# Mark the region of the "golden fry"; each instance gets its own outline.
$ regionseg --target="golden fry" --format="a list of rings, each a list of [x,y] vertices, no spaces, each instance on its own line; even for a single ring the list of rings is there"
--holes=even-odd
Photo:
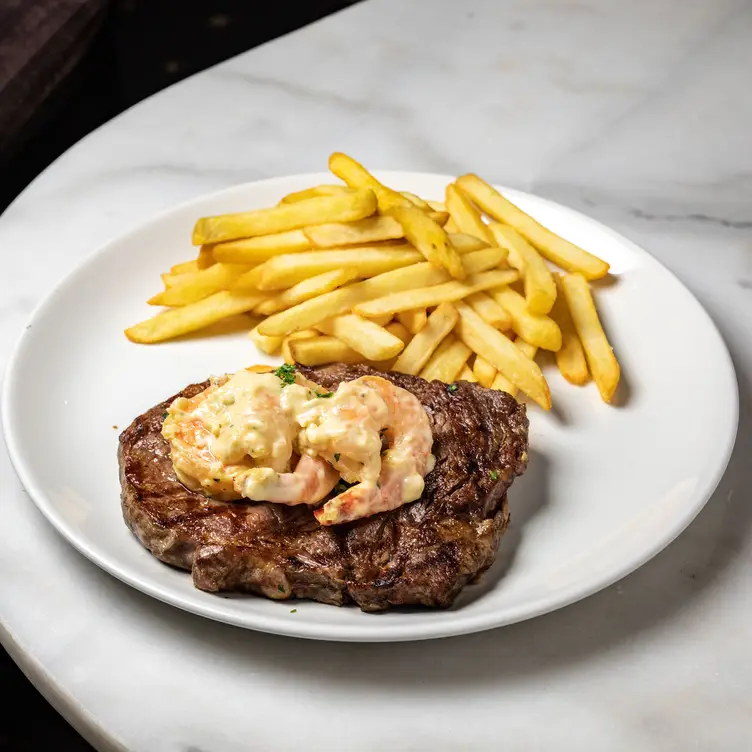
[[[416,334],[425,326],[427,319],[427,314],[425,309],[412,309],[410,310],[402,311],[398,313],[398,319],[407,329],[412,334]]]
[[[154,343],[163,341],[204,328],[225,318],[252,310],[263,298],[259,293],[249,293],[243,294],[223,291],[186,306],[165,311],[126,330],[125,334],[131,341],[139,343]]]
[[[416,375],[421,371],[443,339],[451,332],[456,323],[458,317],[457,312],[453,306],[447,303],[439,305],[433,313],[429,316],[425,327],[411,339],[394,364],[393,370],[409,374]]]
[[[312,247],[324,249],[342,246],[351,246],[404,238],[404,232],[401,225],[393,217],[382,215],[347,223],[337,223],[314,225],[306,228],[302,231]]]
[[[443,228],[424,212],[411,205],[407,206],[395,206],[390,210],[390,214],[395,217],[402,227],[406,238],[413,246],[419,250],[426,259],[437,267],[445,269],[456,279],[463,279],[465,274],[460,255],[452,245]]]
[[[596,310],[590,289],[584,276],[579,273],[564,275],[561,280],[562,288],[571,314],[575,329],[579,337],[586,356],[589,368],[603,400],[607,403],[611,401],[620,379],[620,367],[603,329]]]
[[[467,364],[465,364],[456,379],[466,381],[472,383],[478,383],[473,372]]]
[[[293,362],[312,367],[332,363],[363,363],[363,356],[335,337],[327,336],[319,336],[314,338],[291,341],[289,346],[290,354]]]
[[[173,306],[181,306],[198,301],[221,290],[227,289],[243,274],[248,271],[248,266],[242,265],[217,263],[206,269],[189,274],[183,275],[184,279],[178,281],[166,290],[150,298],[148,302],[152,305]]]
[[[562,333],[562,346],[556,353],[556,361],[560,372],[567,381],[575,385],[583,385],[589,380],[589,372],[583,347],[575,329],[566,299],[561,286],[561,279],[559,273],[554,273],[554,277],[558,290],[557,298],[553,308],[550,313],[551,317],[558,323]]]
[[[512,319],[512,327],[516,333],[526,341],[537,346],[554,352],[561,348],[562,341],[561,332],[557,324],[547,315],[537,316],[530,313],[527,308],[525,298],[514,290],[508,287],[491,289],[490,293],[494,300],[507,310]]]
[[[515,229],[544,256],[550,261],[571,272],[579,271],[588,279],[596,279],[605,276],[609,270],[609,264],[550,231],[505,198],[491,186],[476,175],[468,174],[457,179],[456,184],[467,195],[485,212],[494,219]]]
[[[545,315],[552,309],[557,294],[557,290],[552,274],[540,254],[520,235],[511,227],[497,223],[492,223],[491,230],[498,245],[508,250],[510,262],[513,266],[518,266],[523,276],[525,295],[528,310],[535,315]],[[514,264],[516,259],[521,260],[521,265]]]
[[[283,204],[271,208],[199,219],[193,231],[193,244],[197,245],[234,240],[240,238],[279,233],[302,228],[316,223],[346,222],[362,219],[373,214],[377,207],[376,198],[372,191],[366,189],[330,196],[322,196],[290,204]]]
[[[385,327],[388,332],[394,336],[398,337],[405,345],[411,341],[412,335],[408,329],[401,323],[397,321],[393,321],[386,324]]]
[[[254,313],[267,316],[333,290],[352,280],[358,275],[354,269],[336,269],[309,278],[271,297],[263,302],[255,309]]]
[[[269,290],[285,289],[324,272],[341,269],[355,270],[359,277],[371,277],[385,272],[415,264],[421,260],[420,254],[408,246],[399,249],[365,248],[328,251],[315,251],[299,254],[275,256],[264,263],[259,284],[260,289]]]
[[[312,244],[302,230],[291,230],[291,231],[219,243],[213,246],[213,254],[215,259],[220,262],[243,263],[255,265],[262,263],[277,255],[299,253],[312,249]]]
[[[439,212],[447,212],[446,206],[443,202],[435,201],[427,201],[426,203],[428,204],[431,210]]]
[[[315,338],[320,336],[318,331],[314,329],[308,329],[292,333],[283,339],[281,347],[284,362],[290,364],[295,362],[291,349],[291,343],[299,340]]]
[[[513,384],[500,372],[496,372],[494,379],[490,385],[490,388],[508,393],[510,396],[515,397],[519,391],[517,387]]]
[[[437,380],[447,383],[451,383],[455,381],[462,369],[466,364],[471,352],[470,348],[451,334],[446,337],[435,351],[424,368],[420,371],[420,376],[428,381]]]
[[[515,270],[494,270],[468,276],[465,282],[454,281],[438,285],[394,293],[385,297],[358,304],[352,309],[361,316],[371,316],[388,313],[396,313],[417,307],[422,308],[429,308],[444,302],[451,302],[462,299],[475,292],[494,287],[510,284],[520,278]]]
[[[503,331],[511,328],[512,324],[512,319],[507,311],[485,292],[477,292],[467,297],[466,301],[484,320],[492,326]]]
[[[258,290],[263,270],[263,264],[250,269],[244,273],[234,281],[230,287],[231,290],[238,291],[243,291]]]
[[[394,357],[403,350],[404,346],[402,340],[390,333],[384,328],[373,322],[354,314],[343,314],[326,320],[318,324],[317,328],[325,334],[336,337],[355,350],[361,353],[368,359],[377,361]]]
[[[258,330],[258,325],[250,330],[248,336],[261,351],[270,355],[278,352],[282,345],[284,337],[267,337],[261,334]]]
[[[473,371],[477,381],[483,386],[490,389],[498,370],[480,355],[476,355],[473,365]]]
[[[320,185],[294,192],[287,195],[281,199],[280,203],[295,203],[317,197],[337,195],[347,193],[351,190],[347,186],[326,184]]]
[[[464,194],[459,191],[452,183],[446,187],[446,207],[452,220],[460,232],[476,237],[484,241],[489,245],[496,245],[493,237],[478,211]]]
[[[532,360],[535,358],[539,348],[535,346],[518,337],[514,341],[514,343],[523,354],[527,357]]]
[[[386,213],[396,206],[402,206],[413,207],[413,202],[399,193],[385,186],[379,181],[359,163],[347,155],[335,152],[329,157],[329,168],[331,172],[353,189],[370,189],[375,194],[378,204],[379,213]]]
[[[541,371],[537,364],[525,357],[515,345],[502,334],[488,324],[465,303],[459,302],[455,304],[460,317],[455,328],[456,334],[466,345],[500,371],[515,385],[527,394],[546,410],[550,409],[551,405],[550,391]]]
[[[447,228],[448,236],[453,246],[457,251],[461,255],[488,248],[492,245],[479,238],[460,232],[450,232]],[[505,249],[501,258],[505,260],[507,257],[507,252]]]
[[[198,263],[197,260],[190,260],[175,265],[170,269],[171,273],[176,275],[181,274],[189,273],[199,271]]]
[[[217,261],[213,254],[213,246],[209,245],[203,245],[200,249],[196,260],[196,264],[199,270],[207,269]]]
[[[405,191],[401,191],[401,195],[409,200],[409,201],[422,210],[430,212],[431,208],[428,203],[415,194]]]

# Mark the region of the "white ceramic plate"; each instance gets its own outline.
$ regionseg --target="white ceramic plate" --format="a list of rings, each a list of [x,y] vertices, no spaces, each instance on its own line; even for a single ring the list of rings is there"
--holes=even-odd
[[[616,281],[597,290],[597,302],[623,369],[622,406],[610,407],[601,402],[593,385],[577,389],[563,382],[554,366],[546,369],[556,409],[549,413],[530,407],[531,458],[528,472],[510,490],[512,525],[503,540],[497,561],[480,585],[467,587],[451,610],[395,612],[369,616],[352,607],[339,608],[308,602],[275,602],[252,596],[226,598],[193,589],[189,574],[162,565],[134,539],[121,519],[116,452],[119,432],[139,414],[192,381],[272,359],[257,352],[241,328],[219,327],[213,334],[155,346],[128,343],[122,329],[154,312],[143,302],[159,288],[159,273],[194,254],[189,236],[196,217],[270,205],[288,192],[332,179],[327,175],[306,175],[242,185],[190,202],[163,214],[103,248],[65,279],[35,312],[10,363],[3,391],[4,428],[11,457],[20,479],[42,512],[71,544],[105,570],[146,593],[191,612],[244,627],[298,637],[355,641],[384,641],[434,638],[488,629],[551,611],[600,590],[642,565],[679,534],[708,500],[725,469],[735,438],[738,412],[737,387],[731,359],[713,323],[692,295],[658,262],[621,236],[581,214],[533,196],[505,189],[506,195],[553,230],[610,261]],[[387,184],[440,200],[449,177],[407,173],[381,173]]]

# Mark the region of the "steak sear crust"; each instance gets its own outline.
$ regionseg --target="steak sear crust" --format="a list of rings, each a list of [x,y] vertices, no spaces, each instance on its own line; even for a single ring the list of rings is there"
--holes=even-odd
[[[432,425],[436,466],[426,477],[423,497],[397,509],[343,525],[321,527],[308,506],[218,501],[188,489],[175,478],[168,442],[160,434],[167,406],[178,396],[191,397],[206,388],[209,382],[194,384],[140,416],[121,434],[119,447],[122,511],[128,527],[151,553],[165,563],[191,571],[195,586],[201,590],[253,592],[273,599],[304,598],[335,605],[353,602],[365,611],[381,611],[397,605],[449,606],[464,586],[493,563],[501,537],[510,519],[505,495],[514,478],[524,472],[527,461],[527,420],[525,408],[506,393],[459,380],[452,391],[444,383],[398,373],[381,373],[362,365],[337,364],[318,368],[298,367],[301,373],[332,392],[341,382],[376,374],[413,393],[422,402]]]

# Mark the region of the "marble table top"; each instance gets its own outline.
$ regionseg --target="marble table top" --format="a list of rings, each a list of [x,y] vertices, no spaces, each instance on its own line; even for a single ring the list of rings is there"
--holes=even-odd
[[[367,645],[304,642],[231,628],[178,611],[122,585],[80,556],[51,529],[22,490],[0,446],[0,639],[41,691],[99,749],[185,751],[340,749],[735,750],[747,749],[752,727],[752,647],[750,640],[752,557],[752,413],[752,94],[752,5],[742,0],[539,0],[370,0],[195,76],[134,107],[81,141],[42,174],[0,218],[0,369],[32,309],[60,277],[107,240],[177,202],[236,183],[278,175],[321,170],[330,151],[344,149],[376,168],[456,173],[474,170],[493,180],[542,195],[596,217],[648,249],[688,285],[715,319],[733,354],[741,393],[741,429],[727,474],[705,510],[676,542],[635,574],[581,603],[522,624],[471,636],[424,643]]]

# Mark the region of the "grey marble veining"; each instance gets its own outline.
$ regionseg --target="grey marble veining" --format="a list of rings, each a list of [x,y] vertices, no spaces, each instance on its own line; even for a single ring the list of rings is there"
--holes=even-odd
[[[58,279],[105,241],[177,202],[238,182],[323,169],[329,151],[346,150],[373,167],[455,173],[474,170],[495,181],[538,193],[596,217],[645,247],[680,277],[707,307],[728,342],[738,372],[742,415],[736,451],[717,493],[690,528],[656,559],[612,588],[562,611],[502,630],[435,643],[384,646],[316,645],[227,628],[173,610],[116,582],[79,556],[47,525],[23,493],[1,449],[0,635],[62,711],[102,748],[119,744],[134,750],[247,749],[252,739],[257,747],[291,749],[369,749],[490,749],[561,750],[745,750],[752,730],[750,621],[752,561],[752,401],[752,93],[752,5],[744,0],[547,0],[543,1],[370,0],[349,10],[206,71],[138,105],[80,142],[42,175],[0,219],[0,368],[4,365],[29,312]],[[242,701],[252,683],[280,696],[280,719],[261,725]],[[370,724],[375,713],[390,723]]]

